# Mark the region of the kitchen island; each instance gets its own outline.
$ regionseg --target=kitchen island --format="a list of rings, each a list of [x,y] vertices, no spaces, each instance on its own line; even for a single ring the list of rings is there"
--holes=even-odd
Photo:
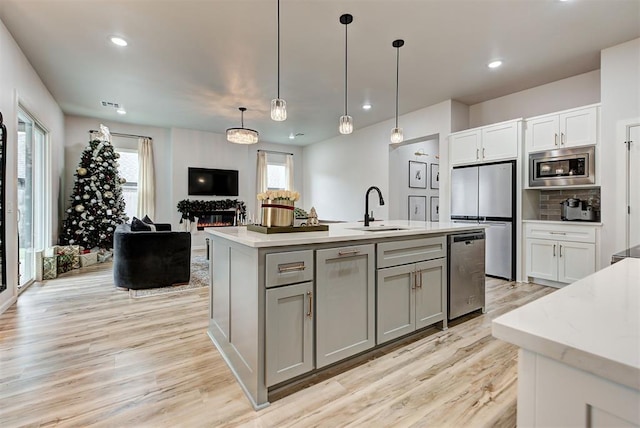
[[[435,324],[444,329],[447,325],[447,235],[482,231],[482,225],[404,221],[373,222],[368,228],[361,223],[332,223],[328,231],[267,234],[247,231],[246,227],[207,228],[210,238],[210,319],[208,333],[256,409],[268,406],[270,392],[288,382],[307,377],[325,368],[363,354],[392,341],[408,336]],[[484,283],[484,271],[473,280]]]
[[[541,426],[625,426],[640,426],[640,259],[629,259],[621,261],[565,287],[558,291],[501,316],[493,320],[492,331],[495,337],[519,346],[517,425],[522,427]]]

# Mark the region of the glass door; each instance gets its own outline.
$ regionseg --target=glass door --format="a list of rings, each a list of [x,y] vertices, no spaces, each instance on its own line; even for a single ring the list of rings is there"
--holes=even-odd
[[[46,133],[23,109],[18,110],[18,149],[17,160],[18,214],[19,266],[19,289],[23,289],[34,281],[36,276],[36,250],[42,249],[45,232],[46,201],[44,187],[46,169],[45,164],[45,155]]]

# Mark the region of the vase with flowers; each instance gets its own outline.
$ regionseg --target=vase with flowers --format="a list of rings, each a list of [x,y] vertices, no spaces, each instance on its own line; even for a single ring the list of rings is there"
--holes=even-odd
[[[261,203],[262,220],[261,222],[262,226],[271,227],[281,227],[292,226],[294,222],[294,208],[295,201],[299,200],[300,195],[297,191],[283,190],[268,190],[268,191],[257,194],[257,198]]]

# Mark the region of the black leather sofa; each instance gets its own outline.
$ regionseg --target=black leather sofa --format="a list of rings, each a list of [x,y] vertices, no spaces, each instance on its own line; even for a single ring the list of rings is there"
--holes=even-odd
[[[163,287],[178,284],[185,284],[189,282],[190,278],[191,248],[191,234],[187,232],[181,232],[168,230],[148,231],[131,231],[130,224],[121,224],[116,227],[114,235],[113,274],[115,286],[134,290]]]

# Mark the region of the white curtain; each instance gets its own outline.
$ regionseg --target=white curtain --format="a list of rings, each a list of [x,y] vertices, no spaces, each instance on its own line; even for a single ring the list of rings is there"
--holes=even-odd
[[[257,151],[257,172],[256,193],[264,193],[267,189],[267,153],[263,151]]]
[[[287,155],[286,156],[285,162],[286,186],[286,190],[295,190],[294,187],[294,176],[293,155],[289,154]]]
[[[152,146],[152,142],[150,138],[140,138],[138,141],[138,157],[139,161],[138,184],[138,197],[137,216],[141,218],[147,215],[153,220],[155,220],[155,189],[154,170]]]

